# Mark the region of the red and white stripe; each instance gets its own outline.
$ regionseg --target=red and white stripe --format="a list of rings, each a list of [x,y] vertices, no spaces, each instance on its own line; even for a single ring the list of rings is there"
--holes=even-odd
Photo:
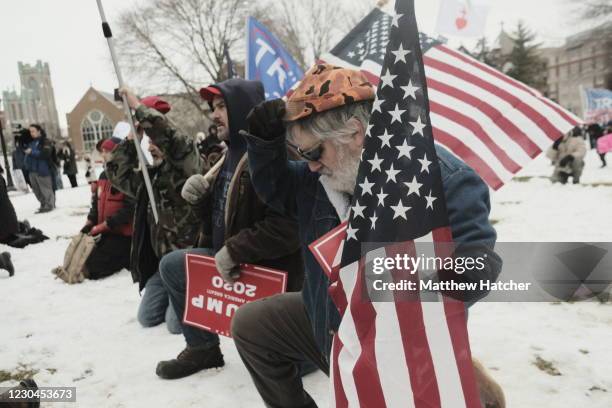
[[[446,297],[437,302],[429,301],[398,299],[396,294],[395,302],[373,302],[369,300],[363,286],[365,282],[365,265],[375,257],[393,257],[399,253],[416,254],[415,241],[376,250],[367,254],[366,258],[340,269],[337,281],[332,284],[330,293],[343,318],[332,345],[331,388],[331,406],[339,408],[350,407],[395,408],[428,408],[432,407],[465,408],[481,407],[473,371],[467,331],[464,304]],[[449,242],[450,232],[446,227],[434,231],[423,240],[431,242]],[[410,279],[418,283],[419,275],[394,274],[394,280]],[[445,255],[437,252],[438,257]]]
[[[537,91],[470,57],[443,45],[438,45],[428,50],[423,56],[425,67],[434,139],[473,168],[494,189],[498,189],[523,167],[560,137],[582,122],[578,117],[543,96]],[[364,71],[373,84],[377,86],[382,66],[368,59],[361,67],[354,66],[335,56],[328,54],[321,58],[327,62]]]

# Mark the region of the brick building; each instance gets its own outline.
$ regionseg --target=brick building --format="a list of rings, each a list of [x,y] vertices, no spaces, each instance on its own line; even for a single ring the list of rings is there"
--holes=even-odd
[[[68,136],[75,150],[79,155],[91,153],[95,148],[96,143],[101,139],[110,137],[117,122],[123,120],[124,116],[121,104],[115,101],[112,94],[100,91],[90,87],[75,106],[72,111],[66,114],[66,118],[68,127]]]

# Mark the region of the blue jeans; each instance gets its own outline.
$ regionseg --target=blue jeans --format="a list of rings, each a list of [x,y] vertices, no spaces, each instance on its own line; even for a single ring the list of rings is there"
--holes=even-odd
[[[207,248],[195,248],[187,250],[176,250],[164,256],[160,261],[159,268],[162,282],[169,296],[171,305],[177,316],[183,316],[185,309],[186,283],[185,262],[185,254],[189,253],[201,255],[214,255],[214,250]],[[218,335],[189,325],[183,324],[181,319],[182,332],[188,346],[195,347],[210,348],[219,345],[219,339]]]
[[[143,327],[151,327],[159,325],[165,321],[169,332],[173,334],[181,334],[181,325],[173,309],[169,304],[168,292],[162,283],[160,272],[157,272],[147,281],[142,299],[139,307],[137,316],[138,320]]]

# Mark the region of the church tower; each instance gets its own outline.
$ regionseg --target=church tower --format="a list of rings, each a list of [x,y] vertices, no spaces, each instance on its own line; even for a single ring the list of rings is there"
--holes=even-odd
[[[51,78],[49,64],[38,60],[35,65],[25,64],[19,61],[18,68],[21,85],[21,94],[24,111],[24,116],[31,118],[33,122],[40,123],[46,131],[49,136],[56,138],[61,136],[60,131],[59,121]]]

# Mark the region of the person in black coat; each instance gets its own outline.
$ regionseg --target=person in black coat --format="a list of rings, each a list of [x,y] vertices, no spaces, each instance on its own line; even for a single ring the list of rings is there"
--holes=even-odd
[[[62,148],[58,151],[58,156],[63,162],[63,173],[69,178],[72,188],[77,187],[76,175],[78,171],[75,154],[75,152],[71,145],[69,141],[64,141]]]
[[[9,198],[6,183],[4,179],[4,169],[0,165],[0,243],[5,243],[4,240],[8,237],[16,233],[19,229],[18,222],[15,210]]]
[[[12,154],[13,166],[13,170],[21,170],[27,185],[30,186],[29,173],[28,168],[25,162],[26,155],[25,151],[32,140],[30,133],[28,129],[21,128],[14,132],[14,143],[15,149]]]
[[[16,214],[13,206],[9,198],[6,183],[3,176],[4,170],[0,164],[0,243],[2,243],[18,231],[19,228]],[[9,276],[13,276],[14,269],[9,252],[0,253],[0,269],[4,269],[9,272]]]

